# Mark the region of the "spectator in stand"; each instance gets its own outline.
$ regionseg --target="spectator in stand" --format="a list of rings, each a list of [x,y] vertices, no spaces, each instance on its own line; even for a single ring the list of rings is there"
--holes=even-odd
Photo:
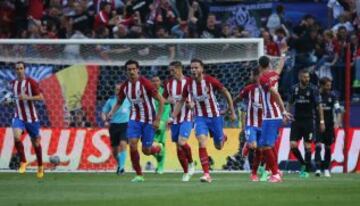
[[[245,30],[244,26],[238,25],[238,26],[234,28],[233,35],[232,37],[237,38],[244,38],[251,37],[250,33],[249,32]]]
[[[316,66],[316,70],[320,79],[325,76],[331,79],[332,79],[331,68],[336,62],[338,58],[338,54],[335,49],[336,49],[336,45],[334,34],[331,30],[325,30],[323,34],[323,43],[319,45],[320,49],[323,51],[319,51],[319,61],[318,61]]]
[[[173,37],[178,38],[190,38],[189,27],[187,22],[185,21],[180,21],[179,24],[175,25],[171,30],[171,33]]]
[[[231,26],[227,24],[223,24],[221,30],[221,38],[230,38],[232,37],[232,33]]]
[[[112,17],[111,8],[111,3],[107,2],[104,2],[102,5],[101,10],[95,17],[94,26],[93,24],[93,29],[96,31],[99,27],[104,26],[109,27],[107,26],[115,25],[119,19],[119,16],[116,16]]]
[[[274,42],[272,37],[270,33],[267,31],[263,31],[261,35],[261,36],[264,40],[265,52],[266,55],[273,56],[280,56],[280,51],[278,45]]]
[[[339,27],[337,34],[337,38],[335,42],[335,48],[334,50],[337,54],[338,58],[332,68],[333,84],[334,90],[341,93],[339,95],[339,99],[344,99],[344,87],[345,73],[346,53],[346,48],[348,41],[347,39],[348,33],[345,27],[341,26],[343,27]]]
[[[281,27],[285,25],[284,14],[284,6],[282,5],[278,5],[276,8],[276,9],[275,13],[271,14],[268,19],[266,26],[269,30],[269,32],[273,35],[274,35],[276,30]]]
[[[276,29],[275,34],[273,38],[275,40],[273,40],[277,45],[277,46],[281,52],[282,51],[287,50],[288,48],[287,39],[288,41],[288,36],[287,32],[288,33],[284,28],[285,27],[281,27]]]
[[[209,14],[207,18],[207,21],[205,29],[203,30],[201,34],[201,38],[220,38],[222,34],[221,35],[221,30],[220,26],[217,21],[216,18],[215,14]]]
[[[189,12],[188,13],[189,15],[188,20],[190,25],[189,25],[192,30],[194,30],[194,36],[196,37],[200,36],[201,32],[201,30],[206,24],[206,20],[205,22],[206,16],[206,10],[205,12],[198,1],[194,0],[189,8]]]
[[[70,16],[70,23],[74,32],[77,31],[83,33],[81,34],[85,34],[88,33],[91,29],[91,22],[90,18],[85,9],[84,6],[77,2],[74,4],[75,10],[75,14],[72,16]]]
[[[354,29],[353,25],[352,24],[349,20],[350,20],[350,17],[347,15],[343,14],[338,17],[339,23],[338,23],[332,27],[332,30],[335,32],[337,32],[338,29],[343,26],[344,27],[345,27],[348,32],[352,32]]]
[[[30,18],[34,20],[40,21],[42,19],[44,12],[44,5],[43,0],[28,0],[28,18]]]

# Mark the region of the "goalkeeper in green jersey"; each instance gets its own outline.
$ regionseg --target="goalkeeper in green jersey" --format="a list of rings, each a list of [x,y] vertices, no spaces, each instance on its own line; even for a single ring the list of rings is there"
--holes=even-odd
[[[155,172],[161,175],[164,171],[165,156],[166,132],[167,125],[170,115],[170,113],[171,109],[170,104],[165,104],[162,116],[160,121],[159,128],[155,133],[154,142],[156,142],[162,145],[162,154],[154,155],[157,161],[157,166]],[[164,89],[161,85],[162,83],[159,77],[157,76],[153,76],[151,80],[153,85],[158,91],[161,95],[163,95]],[[159,101],[152,100],[156,102],[155,103],[156,108],[155,109],[157,113],[159,103],[157,102]]]

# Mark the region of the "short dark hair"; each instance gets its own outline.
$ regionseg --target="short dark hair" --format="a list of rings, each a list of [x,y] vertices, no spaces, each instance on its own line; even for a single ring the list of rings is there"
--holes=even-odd
[[[321,78],[319,82],[320,84],[320,86],[324,86],[326,83],[331,82],[333,81],[328,77],[324,77],[322,78]]]
[[[310,74],[310,71],[307,69],[301,69],[298,74],[300,75],[301,74],[307,74],[305,73]]]
[[[191,63],[199,63],[203,68],[204,66],[204,64],[202,60],[197,58],[193,58],[191,61]]]
[[[131,64],[135,64],[138,69],[140,67],[138,61],[130,59],[130,60],[127,61],[124,66],[125,66],[126,69],[127,67],[127,66]]]
[[[25,63],[23,61],[19,61],[15,63],[15,67],[17,67],[17,65],[22,64],[24,67],[25,69]]]
[[[183,66],[181,62],[179,61],[173,61],[171,62],[170,62],[169,66],[173,66],[177,68],[183,68]]]
[[[265,68],[269,66],[270,62],[270,61],[269,57],[265,56],[261,56],[258,61],[259,65],[263,68]]]

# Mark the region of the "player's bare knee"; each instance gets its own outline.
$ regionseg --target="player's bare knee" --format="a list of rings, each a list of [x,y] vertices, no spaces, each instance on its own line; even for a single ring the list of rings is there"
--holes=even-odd
[[[199,147],[202,148],[206,148],[207,138],[205,136],[201,136],[197,138],[199,143]]]
[[[131,150],[137,150],[138,146],[137,145],[137,141],[130,140],[129,145]]]
[[[178,144],[180,146],[182,146],[186,144],[187,140],[185,138],[179,137]]]

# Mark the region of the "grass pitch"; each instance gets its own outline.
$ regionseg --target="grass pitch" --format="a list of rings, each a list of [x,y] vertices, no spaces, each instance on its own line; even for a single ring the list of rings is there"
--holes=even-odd
[[[325,206],[338,205],[343,206],[347,205],[352,206],[359,205],[360,199],[360,175],[354,174],[345,175],[341,174],[335,175],[331,178],[322,177],[318,178],[312,176],[308,179],[301,179],[295,174],[285,175],[283,183],[278,184],[249,182],[249,174],[212,174],[214,180],[211,184],[199,182],[200,174],[195,175],[190,182],[184,183],[180,181],[182,174],[165,174],[161,175],[145,174],[145,183],[131,183],[130,181],[134,174],[128,174],[121,176],[109,173],[48,173],[43,180],[37,180],[34,173],[29,173],[22,175],[15,173],[0,173],[0,206],[23,206],[32,205],[36,206],[73,205],[81,206],[118,205],[130,206],[137,205],[145,206],[150,205],[165,206],[196,205],[217,206],[240,205],[259,205],[263,206],[274,205],[278,206],[299,205],[303,206],[308,205]]]

